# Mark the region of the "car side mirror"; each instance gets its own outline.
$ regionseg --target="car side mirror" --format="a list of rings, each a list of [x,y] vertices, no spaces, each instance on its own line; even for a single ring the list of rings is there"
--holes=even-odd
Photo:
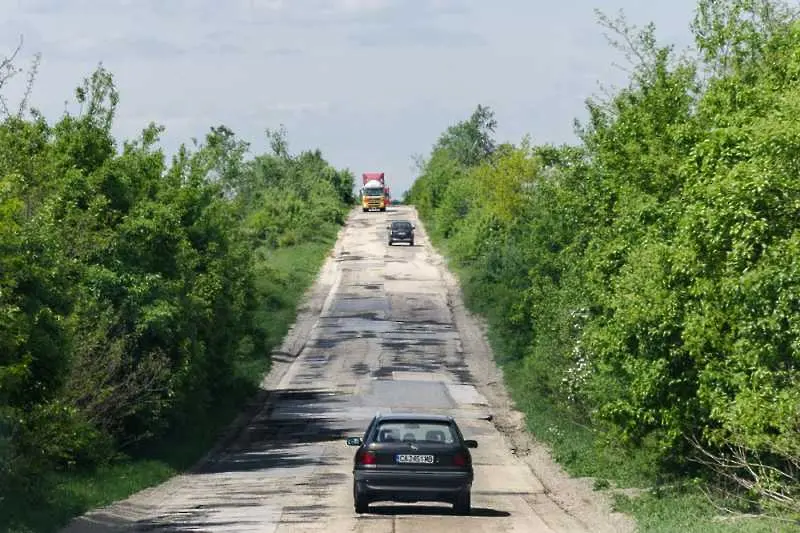
[[[465,440],[464,442],[466,447],[469,448],[477,448],[478,446],[478,444],[476,440]]]
[[[392,226],[388,225],[386,227],[387,230],[391,229],[391,227]]]
[[[416,229],[416,226],[414,225],[412,225],[412,229]]]
[[[363,442],[361,437],[351,437],[346,439],[346,444],[349,446],[361,446]]]

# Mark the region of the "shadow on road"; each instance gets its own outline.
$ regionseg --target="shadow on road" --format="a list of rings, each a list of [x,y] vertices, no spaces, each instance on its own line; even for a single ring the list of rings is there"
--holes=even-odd
[[[444,506],[422,505],[373,505],[369,507],[368,514],[394,516],[419,515],[447,516],[455,514],[454,510],[450,507]],[[510,512],[486,508],[473,507],[469,516],[476,517],[498,518],[511,516]]]
[[[349,427],[356,423],[339,414],[347,404],[342,395],[326,389],[283,389],[263,392],[264,397],[255,403],[244,424],[228,437],[219,451],[188,474],[196,476],[197,497],[195,502],[177,510],[163,510],[156,518],[126,519],[101,511],[80,519],[74,526],[75,533],[123,531],[158,531],[171,532],[225,530],[255,530],[267,523],[291,524],[302,527],[315,523],[329,512],[328,506],[320,504],[273,505],[271,501],[288,490],[251,478],[240,478],[240,473],[264,471],[264,479],[287,479],[298,478],[302,469],[323,469],[304,483],[296,482],[316,494],[321,494],[342,483],[344,474],[324,471],[324,467],[335,464],[333,458],[326,457],[318,443],[343,440],[356,428]]]
[[[268,397],[268,408],[248,421],[220,452],[215,454],[204,464],[195,469],[192,474],[202,474],[280,469],[331,465],[330,460],[320,456],[312,445],[318,443],[343,440],[354,431],[362,429],[337,413],[347,401],[342,395],[323,389],[283,389],[269,392]]]
[[[257,519],[244,519],[230,520],[216,519],[205,510],[198,508],[198,509],[178,514],[168,515],[155,519],[136,522],[134,531],[189,532],[222,530],[237,531],[258,531],[265,526],[265,521]],[[267,510],[267,513],[273,512],[272,518],[275,524],[291,524],[295,526],[310,526],[319,522],[321,516],[325,516],[329,509],[323,505],[313,504],[309,505],[286,506],[281,513],[279,509]]]

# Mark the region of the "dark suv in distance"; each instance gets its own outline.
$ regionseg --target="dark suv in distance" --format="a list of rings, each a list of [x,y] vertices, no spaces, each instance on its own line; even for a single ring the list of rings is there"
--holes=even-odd
[[[388,245],[391,246],[395,242],[407,242],[412,246],[414,246],[414,235],[415,225],[408,221],[402,220],[394,220],[387,226],[388,234]]]
[[[471,510],[471,491],[474,475],[470,449],[479,446],[475,440],[465,440],[455,420],[450,416],[426,414],[377,414],[370,423],[363,437],[352,437],[347,439],[347,445],[355,446],[353,494],[355,513],[366,513],[370,503],[381,501],[412,503],[422,501],[443,502],[452,504],[457,514],[469,514]]]

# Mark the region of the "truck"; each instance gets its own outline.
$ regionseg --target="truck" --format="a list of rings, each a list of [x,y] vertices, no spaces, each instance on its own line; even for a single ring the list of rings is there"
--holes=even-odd
[[[385,172],[366,172],[362,174],[362,186],[360,190],[362,209],[365,212],[376,209],[380,211],[385,211],[390,201],[390,190],[385,183]]]

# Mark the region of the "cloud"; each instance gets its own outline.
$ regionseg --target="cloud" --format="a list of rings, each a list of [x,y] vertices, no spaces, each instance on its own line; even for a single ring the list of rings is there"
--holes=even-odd
[[[394,3],[390,0],[334,0],[332,3],[334,8],[344,12],[357,13],[381,11],[390,7]]]
[[[335,11],[354,14],[397,13],[402,12],[414,14],[418,17],[427,17],[431,15],[454,14],[466,13],[469,9],[469,4],[475,2],[468,0],[416,0],[412,1],[402,0],[328,0],[328,5]]]
[[[63,3],[56,0],[5,0],[0,4],[0,8],[2,8],[3,12],[18,11],[23,10],[28,13],[39,14],[45,14],[58,11]]]
[[[285,56],[295,56],[302,53],[302,48],[295,46],[279,45],[273,46],[251,27],[246,29],[216,29],[205,33],[197,39],[195,43],[187,48],[193,52],[209,53],[218,55],[235,54],[242,56],[249,54],[262,57]]]
[[[445,29],[429,25],[413,25],[387,32],[384,28],[375,28],[362,31],[353,31],[349,37],[350,41],[362,47],[390,47],[413,48],[418,47],[427,48],[434,47],[453,48],[478,47],[486,44],[485,38],[477,33],[464,30]]]
[[[325,101],[321,101],[317,102],[289,102],[266,105],[258,111],[264,111],[268,113],[275,113],[296,115],[299,114],[311,113],[315,115],[329,111],[331,107],[330,103]]]
[[[453,23],[448,17],[468,14],[470,1],[442,0],[419,0],[412,2],[397,0],[329,0],[329,4],[341,18],[339,24],[347,33],[347,41],[361,47],[377,48],[392,47],[414,48],[425,47],[442,47],[449,48],[482,46],[486,40],[479,32],[465,29],[466,25],[463,20]]]
[[[583,99],[596,91],[595,79],[614,82],[619,72],[610,65],[619,55],[605,44],[592,10],[595,6],[609,13],[623,7],[635,23],[655,18],[661,35],[682,35],[697,0],[674,0],[664,4],[634,0],[574,0],[570,2],[533,2],[529,0],[145,0],[0,0],[0,47],[12,47],[21,32],[25,40],[20,66],[34,53],[42,52],[42,62],[31,103],[53,118],[59,117],[75,86],[102,60],[114,75],[121,94],[118,131],[134,135],[152,119],[166,125],[165,146],[174,147],[193,136],[202,137],[210,124],[228,124],[245,139],[262,142],[264,128],[286,123],[293,147],[320,147],[333,162],[355,168],[385,168],[402,190],[411,153],[425,153],[445,126],[467,117],[479,102],[493,106],[500,122],[498,136],[515,138],[528,131],[540,140],[561,140],[569,136],[573,117],[583,112]]]
[[[446,15],[468,14],[469,4],[473,4],[478,0],[316,0],[305,0],[301,2],[285,2],[278,8],[273,9],[266,18],[259,18],[252,22],[259,23],[285,24],[340,28],[344,26],[366,24],[390,24],[394,25],[412,22],[429,22]],[[259,10],[248,5],[246,0],[240,0],[236,8],[241,14],[249,13],[255,15],[260,14]]]
[[[45,41],[46,52],[43,56],[48,60],[56,60],[87,61],[94,62],[112,59],[117,62],[125,60],[149,61],[154,60],[168,60],[186,56],[191,50],[177,42],[156,37],[129,35],[124,35],[105,39],[88,36],[77,36],[67,41],[55,40]]]

